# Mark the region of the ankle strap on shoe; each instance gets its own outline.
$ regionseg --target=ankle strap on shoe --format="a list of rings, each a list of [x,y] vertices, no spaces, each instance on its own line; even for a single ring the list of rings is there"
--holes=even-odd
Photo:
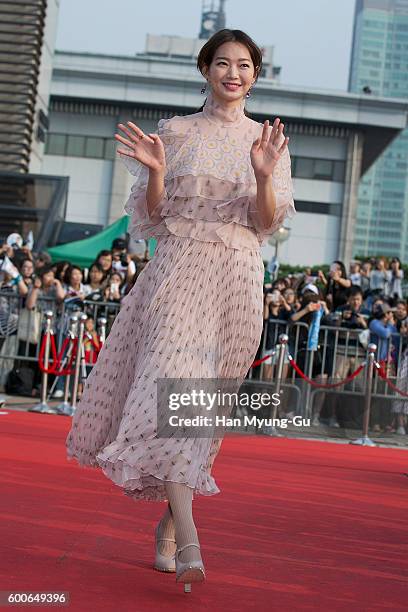
[[[192,543],[190,544],[186,544],[186,545],[182,547],[177,549],[177,554],[179,554],[185,550],[187,548],[193,546],[197,547],[200,551],[200,546],[198,544]]]

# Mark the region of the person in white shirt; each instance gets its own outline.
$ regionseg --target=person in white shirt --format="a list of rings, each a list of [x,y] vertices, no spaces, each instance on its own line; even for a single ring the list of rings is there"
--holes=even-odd
[[[112,270],[119,273],[126,282],[130,282],[133,278],[136,271],[136,264],[131,258],[127,251],[126,240],[117,237],[112,243],[111,249],[112,251]]]

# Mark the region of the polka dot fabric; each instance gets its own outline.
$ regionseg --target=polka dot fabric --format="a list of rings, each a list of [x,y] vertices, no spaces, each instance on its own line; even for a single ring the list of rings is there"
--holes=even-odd
[[[155,500],[165,499],[164,481],[169,480],[186,484],[194,489],[196,494],[211,495],[219,491],[210,471],[220,445],[220,439],[200,438],[173,439],[157,437],[156,383],[158,378],[231,378],[243,380],[256,354],[262,331],[262,291],[264,268],[259,249],[242,251],[227,248],[223,243],[210,243],[174,236],[159,237],[154,255],[139,276],[133,288],[124,299],[107,339],[87,380],[75,413],[71,430],[67,438],[68,457],[77,459],[81,465],[100,466],[105,474],[131,497]]]
[[[272,225],[265,229],[259,225],[256,207],[256,183],[249,155],[252,143],[260,134],[262,126],[246,117],[242,106],[232,111],[221,108],[214,101],[210,92],[202,113],[159,121],[159,133],[165,146],[167,171],[163,198],[149,216],[146,204],[147,168],[129,158],[123,159],[135,179],[125,210],[131,215],[129,231],[135,238],[157,237],[155,254],[143,270],[129,294],[122,300],[120,311],[85,385],[66,441],[68,458],[77,460],[80,465],[98,467],[132,499],[162,500],[166,498],[164,482],[171,481],[187,484],[196,494],[213,495],[219,490],[210,471],[221,444],[221,438],[163,438],[157,435],[157,380],[167,378],[211,378],[244,380],[259,346],[263,323],[263,288],[264,268],[259,246],[265,236],[274,232],[294,212],[288,152],[276,169],[273,179],[277,201],[277,210]]]

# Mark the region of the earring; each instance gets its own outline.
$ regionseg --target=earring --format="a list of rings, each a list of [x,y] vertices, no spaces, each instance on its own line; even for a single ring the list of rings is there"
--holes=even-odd
[[[204,85],[201,90],[201,94],[204,94],[206,90],[206,85]]]
[[[248,98],[251,97],[251,87],[246,94],[247,99]]]

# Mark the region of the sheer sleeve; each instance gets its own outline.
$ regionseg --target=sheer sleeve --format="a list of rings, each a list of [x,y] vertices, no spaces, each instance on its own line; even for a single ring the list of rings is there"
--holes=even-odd
[[[264,227],[261,221],[257,207],[256,195],[250,198],[249,216],[261,242],[268,236],[272,235],[283,225],[285,218],[294,216],[296,212],[293,195],[293,187],[291,173],[291,158],[287,147],[275,167],[272,177],[272,182],[276,200],[276,208],[273,220],[268,227]]]
[[[128,233],[135,239],[142,239],[155,236],[161,233],[162,221],[161,212],[165,203],[169,200],[166,187],[160,200],[149,215],[147,206],[146,193],[149,177],[149,169],[135,159],[123,155],[119,155],[130,173],[135,177],[129,197],[124,207],[124,211],[131,217],[128,229]],[[158,123],[157,134],[162,137],[166,125],[169,120],[161,119]],[[169,161],[167,158],[169,153],[165,145],[166,155],[166,166]]]

